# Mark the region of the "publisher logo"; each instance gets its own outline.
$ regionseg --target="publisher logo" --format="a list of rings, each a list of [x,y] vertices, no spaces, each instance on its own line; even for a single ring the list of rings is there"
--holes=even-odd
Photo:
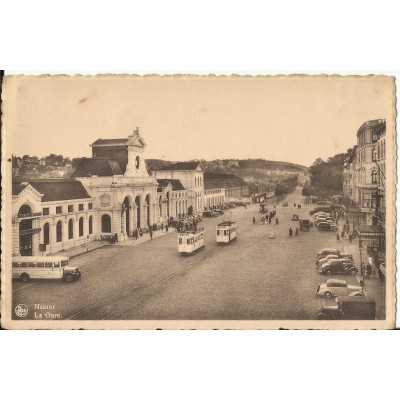
[[[26,317],[24,316],[28,315],[28,307],[24,304],[18,304],[15,308],[15,314],[19,317]]]

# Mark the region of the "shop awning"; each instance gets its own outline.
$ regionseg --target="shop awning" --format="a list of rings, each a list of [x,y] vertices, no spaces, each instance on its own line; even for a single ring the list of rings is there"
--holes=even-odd
[[[378,225],[361,225],[357,227],[355,227],[355,229],[356,233],[361,237],[363,237],[376,238],[385,236],[385,231],[383,227]]]

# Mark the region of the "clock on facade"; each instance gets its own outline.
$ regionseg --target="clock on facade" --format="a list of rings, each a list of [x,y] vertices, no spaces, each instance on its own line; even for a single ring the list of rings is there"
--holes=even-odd
[[[140,158],[141,157],[137,156],[136,155],[135,164],[136,169],[139,169],[140,163]]]

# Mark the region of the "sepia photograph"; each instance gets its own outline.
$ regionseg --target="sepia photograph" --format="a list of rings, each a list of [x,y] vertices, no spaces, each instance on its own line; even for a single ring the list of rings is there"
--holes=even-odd
[[[381,75],[357,76],[317,75],[245,76],[187,75],[108,75],[79,75],[5,76],[2,89],[2,231],[7,240],[2,242],[2,327],[12,329],[276,329],[280,328],[349,329],[390,329],[395,327],[395,279],[396,89],[394,77]]]

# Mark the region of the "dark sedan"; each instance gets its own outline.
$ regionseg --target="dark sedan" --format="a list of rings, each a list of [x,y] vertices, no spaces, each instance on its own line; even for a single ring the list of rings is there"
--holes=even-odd
[[[329,275],[334,274],[349,274],[353,276],[357,274],[358,270],[354,265],[354,264],[350,259],[346,258],[347,259],[334,259],[330,260],[317,269],[321,274],[325,274]]]

